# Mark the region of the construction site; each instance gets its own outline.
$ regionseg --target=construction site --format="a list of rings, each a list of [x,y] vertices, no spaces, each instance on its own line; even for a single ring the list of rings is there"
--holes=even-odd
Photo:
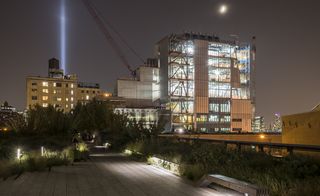
[[[84,4],[117,56],[130,73],[130,77],[123,77],[118,79],[113,97],[108,99],[119,99],[123,103],[115,108],[116,113],[126,114],[132,119],[150,124],[150,121],[155,122],[160,118],[166,122],[165,130],[169,132],[182,131],[196,131],[205,133],[222,132],[251,132],[255,109],[254,75],[255,61],[255,36],[250,43],[242,43],[237,39],[223,40],[214,34],[208,34],[188,32],[168,35],[155,43],[156,50],[154,56],[145,60],[136,52],[114,28],[110,23],[105,20],[90,0],[83,0]],[[113,36],[118,36],[123,43],[141,62],[140,66],[132,66],[127,59],[120,45]]]

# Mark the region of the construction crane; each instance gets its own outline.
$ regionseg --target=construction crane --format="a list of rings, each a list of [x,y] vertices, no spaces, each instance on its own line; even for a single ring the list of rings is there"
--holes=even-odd
[[[120,47],[112,36],[108,28],[108,26],[119,36],[122,42],[130,49],[132,53],[136,56],[144,63],[144,61],[133,48],[129,46],[129,45],[113,27],[110,23],[106,22],[103,18],[100,13],[94,5],[90,0],[82,0],[82,1],[90,14],[91,15],[106,39],[108,41],[112,48],[115,52],[122,62],[130,72],[133,78],[137,77],[136,76],[136,73],[134,69],[133,70],[129,63]]]

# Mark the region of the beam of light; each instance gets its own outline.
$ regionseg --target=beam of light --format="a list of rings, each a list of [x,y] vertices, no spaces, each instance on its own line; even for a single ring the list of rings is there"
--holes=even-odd
[[[65,0],[61,0],[60,15],[60,66],[61,64],[60,69],[63,69],[65,73],[67,72],[66,67],[66,21],[65,4]]]

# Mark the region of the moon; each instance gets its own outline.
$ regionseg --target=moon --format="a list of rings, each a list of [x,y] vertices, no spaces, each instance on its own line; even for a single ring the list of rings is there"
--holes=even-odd
[[[227,5],[223,4],[224,5],[221,5],[219,9],[219,13],[222,14],[222,15],[227,13],[228,9]]]

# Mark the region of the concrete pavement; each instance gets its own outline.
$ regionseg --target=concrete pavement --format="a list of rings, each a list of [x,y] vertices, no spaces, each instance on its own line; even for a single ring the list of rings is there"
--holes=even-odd
[[[38,195],[49,196],[121,196],[194,196],[205,196],[226,195],[217,192],[211,189],[195,187],[185,181],[181,178],[162,169],[156,168],[147,164],[133,161],[125,157],[118,154],[97,154],[92,156],[90,161],[78,163],[72,166],[67,166],[55,167],[49,172],[43,172],[25,173],[16,180],[12,177],[4,181],[0,181],[0,195],[5,196],[34,196]]]

